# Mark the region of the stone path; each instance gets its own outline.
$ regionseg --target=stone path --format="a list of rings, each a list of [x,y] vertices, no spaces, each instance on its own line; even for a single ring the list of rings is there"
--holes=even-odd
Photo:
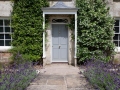
[[[62,64],[53,64],[45,66],[45,68],[43,69],[37,69],[41,72],[40,73],[34,80],[30,85],[31,86],[28,86],[27,90],[94,90],[92,86],[88,83],[83,75],[84,74],[81,74],[79,73],[84,71],[84,69],[79,69],[78,67],[70,66],[72,65]]]

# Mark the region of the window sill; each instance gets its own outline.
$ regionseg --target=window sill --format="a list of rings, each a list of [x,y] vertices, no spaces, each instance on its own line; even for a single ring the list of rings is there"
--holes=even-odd
[[[115,50],[116,53],[119,53],[120,51],[120,47],[116,47]]]
[[[0,46],[0,52],[9,52],[9,50],[13,47],[11,46]]]

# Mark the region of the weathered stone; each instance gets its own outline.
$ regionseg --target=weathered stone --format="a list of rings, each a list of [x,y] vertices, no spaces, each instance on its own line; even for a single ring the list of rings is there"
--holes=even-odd
[[[12,6],[11,1],[0,1],[0,16],[6,17],[10,17],[11,16]]]
[[[47,79],[37,79],[37,78],[30,84],[33,85],[46,85],[47,81]]]
[[[48,79],[47,85],[65,85],[64,79]]]
[[[46,80],[48,80],[47,83],[47,85],[65,85],[64,78],[63,76],[59,75],[52,75]]]
[[[67,90],[75,90],[75,88],[67,88]]]
[[[87,82],[86,78],[81,76],[81,75],[85,76],[82,74],[80,74],[77,72],[81,70],[77,67],[74,67],[67,64],[53,64],[51,65],[47,65],[44,69],[47,72],[45,73],[39,74],[30,85],[27,89],[28,90],[94,90],[92,86]],[[60,75],[64,70],[65,74]],[[56,73],[58,75],[55,75],[55,71]],[[43,69],[40,69],[40,71],[43,70]],[[72,72],[68,72],[71,70]],[[74,71],[75,74],[72,73]]]
[[[32,85],[28,87],[27,90],[67,90],[67,88],[65,86],[61,85],[47,85],[49,86],[41,85]]]
[[[113,64],[120,64],[120,52],[114,55]]]
[[[12,54],[8,52],[0,52],[0,62],[10,62],[10,58]]]

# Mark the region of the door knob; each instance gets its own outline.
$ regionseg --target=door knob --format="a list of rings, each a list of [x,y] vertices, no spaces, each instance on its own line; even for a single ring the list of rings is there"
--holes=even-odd
[[[59,46],[59,50],[60,48],[62,46]]]

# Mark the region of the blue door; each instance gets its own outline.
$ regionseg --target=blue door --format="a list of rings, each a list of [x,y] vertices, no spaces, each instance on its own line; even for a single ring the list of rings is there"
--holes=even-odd
[[[52,27],[52,62],[67,62],[68,60],[68,29],[66,25],[64,24],[53,24]]]

